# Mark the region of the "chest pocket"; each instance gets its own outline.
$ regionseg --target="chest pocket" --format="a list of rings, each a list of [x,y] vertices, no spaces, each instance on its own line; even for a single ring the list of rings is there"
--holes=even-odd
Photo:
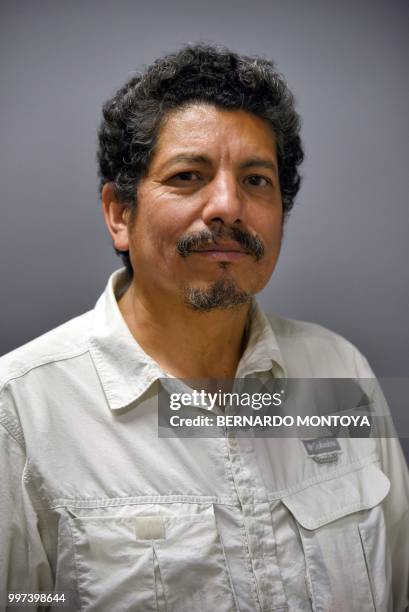
[[[306,580],[314,612],[320,612],[387,612],[390,608],[390,571],[383,511],[380,504],[389,491],[389,480],[377,466],[370,465],[356,471],[309,487],[282,500],[295,519],[299,532],[305,557],[307,575]]]
[[[163,612],[208,612],[213,609],[222,612],[231,612],[236,610],[234,599],[221,541],[217,529],[212,505],[164,503],[160,504],[141,504],[123,507],[96,508],[89,510],[68,509],[69,519],[73,541],[81,610],[104,612]]]

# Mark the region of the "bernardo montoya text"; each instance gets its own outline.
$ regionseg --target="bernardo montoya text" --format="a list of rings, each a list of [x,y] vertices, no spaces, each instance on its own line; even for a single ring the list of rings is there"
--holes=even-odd
[[[358,427],[366,427],[370,426],[369,418],[365,415],[300,415],[294,416],[288,415],[284,416],[274,415],[256,415],[221,415],[207,416],[199,415],[195,417],[183,417],[179,415],[174,415],[170,417],[170,425],[174,427],[180,427],[185,426],[192,427],[211,427],[215,425],[219,427],[318,427],[347,427],[351,426]]]

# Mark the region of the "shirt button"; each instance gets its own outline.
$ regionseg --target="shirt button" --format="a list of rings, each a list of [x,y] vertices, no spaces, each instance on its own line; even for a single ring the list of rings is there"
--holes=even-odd
[[[233,448],[237,448],[238,443],[236,438],[228,438],[228,442],[230,447]]]

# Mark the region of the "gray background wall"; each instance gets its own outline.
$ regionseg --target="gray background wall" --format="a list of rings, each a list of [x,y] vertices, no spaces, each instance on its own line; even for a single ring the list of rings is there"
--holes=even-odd
[[[2,291],[0,305],[0,355],[94,305],[109,273],[118,266],[100,215],[97,193],[95,145],[101,105],[138,67],[184,43],[200,40],[222,43],[242,52],[262,54],[274,58],[296,95],[302,117],[306,154],[303,188],[287,228],[281,260],[270,285],[260,297],[264,308],[291,317],[319,322],[346,336],[365,353],[378,376],[408,376],[409,354],[408,297],[409,226],[407,164],[409,94],[407,80],[409,58],[408,29],[409,5],[406,0],[379,1],[277,0],[209,0],[193,3],[186,0],[116,1],[11,1],[0,4],[0,138],[1,223],[0,228],[0,275]]]

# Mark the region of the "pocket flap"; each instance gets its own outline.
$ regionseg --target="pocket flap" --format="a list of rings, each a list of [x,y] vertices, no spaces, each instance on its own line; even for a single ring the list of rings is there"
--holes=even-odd
[[[285,497],[281,500],[301,526],[309,530],[316,529],[330,522],[353,513],[371,508],[380,503],[387,496],[390,486],[390,482],[386,475],[374,463],[357,470],[325,481],[314,484],[303,490]]]

